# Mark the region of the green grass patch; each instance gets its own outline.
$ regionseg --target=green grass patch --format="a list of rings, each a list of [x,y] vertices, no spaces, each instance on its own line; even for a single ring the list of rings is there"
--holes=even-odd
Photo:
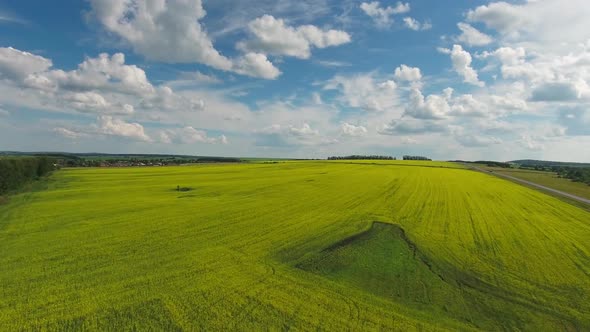
[[[402,301],[416,303],[430,303],[431,299],[429,293],[440,288],[444,282],[440,276],[433,272],[427,261],[416,249],[415,245],[409,241],[400,226],[382,223],[374,223],[370,229],[343,240],[323,250],[316,256],[298,266],[299,268],[323,275],[333,280],[345,282],[377,295],[389,298],[398,298]]]
[[[529,323],[520,319],[514,310],[531,310],[540,314],[550,314],[559,317],[561,313],[529,303],[521,302],[491,285],[466,272],[456,268],[449,270],[436,266],[407,237],[403,229],[398,225],[376,222],[367,230],[344,239],[328,247],[307,260],[297,265],[298,268],[321,275],[333,281],[354,287],[404,306],[422,312],[428,312],[431,317],[450,317],[484,330],[491,329],[494,324],[500,322],[507,328],[513,330],[531,329]],[[579,323],[575,319],[567,321],[566,326],[580,328]],[[507,309],[507,302],[512,302]],[[566,316],[560,318],[567,320]]]

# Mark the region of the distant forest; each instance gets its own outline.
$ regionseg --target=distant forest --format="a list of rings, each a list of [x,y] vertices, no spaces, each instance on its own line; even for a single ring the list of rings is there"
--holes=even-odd
[[[221,157],[166,157],[151,155],[145,156],[130,156],[132,157],[115,156],[87,158],[73,157],[59,159],[59,165],[63,167],[120,167],[143,166],[160,166],[177,165],[197,163],[214,163],[218,162],[227,163],[234,163],[241,162],[241,159],[237,158]]]
[[[545,171],[557,173],[559,177],[566,178],[571,180],[575,182],[581,182],[590,185],[590,167],[584,167],[562,166],[539,166],[541,165],[533,166],[526,166],[522,165],[518,168],[524,169],[528,169],[540,171]]]
[[[334,156],[326,158],[329,160],[396,160],[396,158],[394,157],[389,156],[371,155],[352,155],[348,156]]]
[[[557,167],[554,171],[561,177],[570,179],[575,182],[582,182],[590,186],[590,167],[586,168],[574,167]]]
[[[547,171],[557,173],[559,177],[566,178],[576,182],[581,182],[590,185],[590,163],[559,162],[534,160],[517,160],[512,162],[522,169],[528,169],[540,171]]]
[[[452,162],[465,163],[472,164],[476,164],[485,165],[489,167],[493,167],[510,168],[512,167],[512,164],[504,162],[490,161],[484,160],[474,161],[454,160],[450,161]]]
[[[403,158],[403,160],[420,160],[431,161],[431,159],[423,156],[416,156],[404,155]]]
[[[26,153],[16,152],[0,152],[0,156],[13,157],[48,157],[52,158],[58,167],[119,167],[142,166],[158,166],[177,165],[195,163],[210,163],[221,162],[225,163],[232,162],[241,162],[241,158],[206,156],[173,155],[161,154],[114,154],[92,153],[72,153],[50,152],[43,153],[41,152]]]
[[[23,186],[23,185],[46,175],[55,169],[55,159],[49,157],[39,156],[33,157],[0,157],[0,194],[4,194],[11,191],[16,190]]]
[[[558,166],[567,167],[575,167],[590,168],[590,163],[565,162],[549,161],[524,159],[526,160],[518,160],[510,161],[509,163],[518,165],[522,167],[533,167],[537,166],[548,167]]]
[[[397,158],[391,156],[371,155],[352,155],[348,156],[334,156],[326,158],[329,160],[397,160]],[[429,158],[421,156],[416,156],[404,155],[402,160],[419,160],[432,161]]]

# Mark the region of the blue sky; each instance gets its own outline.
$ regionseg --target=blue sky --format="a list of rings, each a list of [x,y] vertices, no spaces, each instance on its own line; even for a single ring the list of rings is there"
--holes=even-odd
[[[438,159],[485,159],[508,160],[520,158],[590,161],[590,22],[590,7],[584,0],[474,1],[448,1],[214,0],[155,0],[25,1],[7,0],[0,7],[0,150],[142,153],[176,153],[205,155],[289,157],[321,157],[350,154],[419,154]]]

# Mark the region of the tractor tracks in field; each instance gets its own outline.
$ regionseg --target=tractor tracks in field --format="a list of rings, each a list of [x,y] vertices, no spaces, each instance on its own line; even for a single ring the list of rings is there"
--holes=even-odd
[[[272,264],[267,262],[263,262],[266,269],[266,273],[256,280],[247,285],[245,289],[253,289],[258,287],[259,289],[254,292],[256,293],[249,295],[245,295],[247,302],[241,309],[240,307],[240,312],[234,320],[234,322],[237,326],[247,318],[251,316],[254,311],[257,308],[263,305],[263,302],[260,298],[267,292],[269,287],[272,287],[268,283],[269,279],[275,276],[276,272],[275,268]]]
[[[343,295],[344,294],[339,294],[339,297],[340,295],[342,301],[347,305],[349,312],[349,318],[348,318],[351,325],[352,330],[359,328],[361,317],[361,311],[359,306],[357,302],[352,299],[351,297]]]

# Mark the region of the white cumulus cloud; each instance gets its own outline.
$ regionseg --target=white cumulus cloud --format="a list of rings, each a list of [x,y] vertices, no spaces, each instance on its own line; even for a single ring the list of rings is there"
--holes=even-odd
[[[590,24],[587,18],[590,16],[590,7],[586,0],[544,0],[540,1],[523,1],[516,3],[511,3],[504,1],[493,2],[486,5],[479,6],[466,14],[469,22],[477,22],[485,24],[487,28],[497,31],[504,41],[512,43],[525,43],[536,51],[560,49],[566,51],[576,44],[589,39],[587,32],[590,28]]]
[[[405,26],[410,29],[416,31],[421,31],[428,30],[432,28],[432,24],[429,22],[420,22],[417,20],[411,17],[405,17],[403,20]]]
[[[341,128],[341,134],[345,136],[354,137],[359,137],[363,136],[367,134],[367,129],[363,126],[356,126],[352,124],[346,123],[342,123]]]
[[[275,79],[281,74],[280,70],[273,65],[267,58],[264,54],[250,52],[244,55],[240,60],[236,62],[235,67],[235,71],[240,74],[254,77],[258,77],[268,79]]]
[[[137,123],[128,123],[121,119],[106,115],[98,116],[98,133],[105,135],[117,136],[131,139],[135,140],[148,142],[151,141],[150,137],[145,133],[144,128],[141,124]]]
[[[380,28],[385,28],[390,26],[394,21],[392,15],[406,13],[410,11],[410,7],[409,3],[405,3],[399,2],[393,7],[392,6],[382,7],[378,1],[371,2],[364,2],[360,5],[360,9],[367,15],[372,18],[376,26]]]
[[[52,66],[52,61],[41,56],[18,50],[11,47],[0,47],[0,78],[6,78],[6,79],[22,81],[28,76],[32,74],[45,71]]]
[[[197,129],[191,126],[187,126],[182,128],[176,129],[169,129],[160,131],[159,136],[160,142],[168,144],[174,143],[189,144],[199,143],[216,144],[228,144],[228,140],[225,135],[221,135],[218,137],[212,137],[208,136],[207,132],[203,130]]]
[[[107,31],[113,34],[129,45],[135,52],[144,56],[148,59],[171,63],[189,63],[198,62],[221,70],[230,70],[232,66],[232,61],[219,53],[214,47],[212,42],[199,22],[207,14],[203,8],[201,0],[170,1],[162,0],[141,1],[137,0],[90,0],[92,10],[91,14],[98,20]]]
[[[282,19],[278,19],[270,15],[265,15],[250,22],[248,26],[248,30],[251,34],[251,38],[237,43],[237,48],[249,52],[254,52],[267,54],[291,56],[303,59],[310,58],[312,47],[321,48],[325,48],[345,44],[351,41],[350,35],[344,31],[331,29],[327,30],[323,30],[313,25],[304,25],[296,27],[289,26]]]
[[[81,132],[66,128],[62,127],[58,127],[53,129],[53,132],[58,135],[69,139],[79,139],[77,138],[88,136],[86,133]]]
[[[134,107],[129,104],[122,104],[120,103],[114,104],[106,100],[103,96],[95,92],[89,91],[87,92],[67,92],[62,95],[61,100],[64,102],[65,106],[71,107],[82,112],[86,112],[104,114],[123,114],[128,115],[134,113]]]
[[[416,82],[421,80],[422,79],[422,75],[420,69],[421,68],[414,67],[410,67],[404,64],[402,64],[402,65],[395,69],[394,74],[395,78],[399,81]]]
[[[443,119],[450,112],[449,95],[429,95],[425,98],[421,91],[416,88],[413,88],[410,93],[408,104],[405,114],[417,119]]]
[[[370,74],[358,74],[360,75],[347,76],[338,75],[329,80],[323,87],[326,90],[339,90],[341,95],[337,98],[338,102],[350,107],[362,109],[366,111],[375,111],[379,112],[391,109],[395,106],[397,97],[396,92],[396,86],[395,82],[390,80],[382,81],[377,79]]]
[[[455,44],[452,49],[439,48],[439,51],[445,54],[449,54],[450,55],[454,70],[463,77],[465,83],[467,83],[482,87],[486,84],[479,80],[477,71],[471,66],[472,61],[472,57],[470,53],[466,51],[459,45]]]
[[[457,41],[465,44],[471,46],[484,46],[489,44],[493,42],[493,38],[490,36],[478,30],[469,24],[462,22],[456,24],[461,31],[461,35],[457,36]]]

